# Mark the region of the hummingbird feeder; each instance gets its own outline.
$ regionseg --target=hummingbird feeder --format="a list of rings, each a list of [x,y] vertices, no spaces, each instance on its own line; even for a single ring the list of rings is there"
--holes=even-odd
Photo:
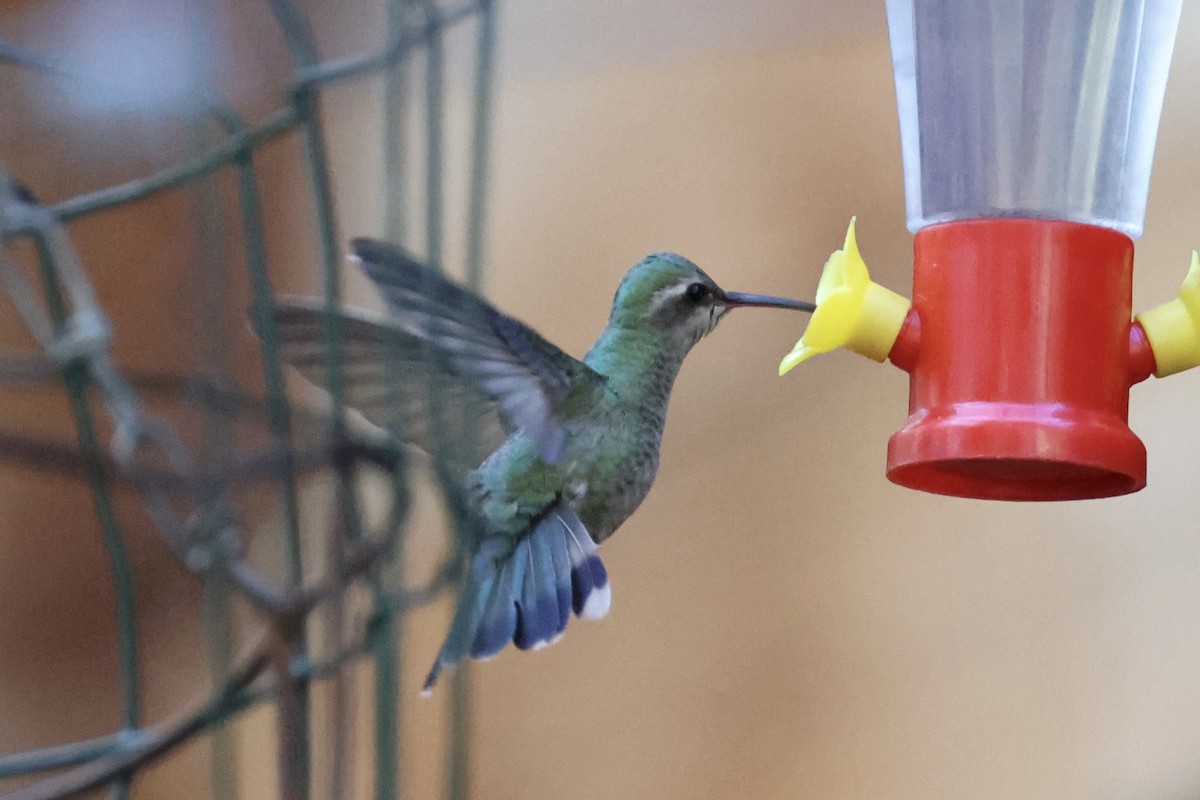
[[[817,292],[817,311],[797,348],[781,363],[781,373],[814,354],[842,346],[881,361],[888,359],[910,374],[909,418],[888,443],[887,476],[900,485],[940,494],[1003,500],[1064,500],[1112,496],[1138,491],[1146,484],[1146,450],[1128,426],[1129,387],[1153,375],[1162,377],[1200,364],[1200,263],[1195,254],[1179,298],[1133,317],[1131,313],[1134,241],[1142,232],[1154,146],[1181,4],[1173,0],[887,0],[905,179],[908,228],[914,233],[913,301],[871,282],[854,240],[853,221],[844,246],[828,261]]]

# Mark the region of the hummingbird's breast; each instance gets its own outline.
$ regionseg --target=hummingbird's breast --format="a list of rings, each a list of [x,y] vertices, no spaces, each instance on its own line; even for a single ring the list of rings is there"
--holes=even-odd
[[[533,523],[553,505],[565,499],[578,514],[594,541],[602,543],[640,506],[655,481],[668,397],[682,357],[651,346],[637,337],[621,336],[609,329],[584,360],[607,379],[605,394],[591,410],[565,421],[566,435],[562,457],[554,464],[545,463],[538,456],[531,440],[521,432],[514,434],[467,479],[480,513],[488,522],[492,534],[519,537],[526,534]]]
[[[597,544],[605,540],[637,509],[653,483],[658,465],[660,430],[633,415],[611,410],[569,422],[563,456],[557,464],[547,464],[539,458],[531,441],[518,432],[468,477],[467,484],[477,510],[487,522],[490,535],[522,537],[546,510],[565,499],[574,509]]]
[[[603,542],[637,509],[653,484],[658,470],[661,427],[618,409],[611,412],[603,424],[586,426],[569,439],[566,455],[571,461],[569,468],[571,484],[578,490],[576,509],[596,543]]]

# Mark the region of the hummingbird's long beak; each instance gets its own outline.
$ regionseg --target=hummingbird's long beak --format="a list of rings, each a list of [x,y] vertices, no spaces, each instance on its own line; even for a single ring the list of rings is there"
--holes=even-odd
[[[787,299],[774,296],[723,291],[717,299],[718,304],[723,305],[728,308],[745,307],[767,307],[787,309],[811,313],[815,311],[816,305],[810,302]]]

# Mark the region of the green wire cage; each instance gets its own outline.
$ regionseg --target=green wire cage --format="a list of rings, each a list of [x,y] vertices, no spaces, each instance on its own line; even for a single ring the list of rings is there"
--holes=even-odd
[[[50,437],[14,427],[0,427],[0,462],[25,470],[69,475],[88,486],[102,542],[114,591],[120,714],[108,735],[0,755],[0,797],[23,800],[91,795],[136,796],[140,771],[203,736],[209,739],[209,797],[237,797],[232,726],[252,707],[273,706],[273,742],[278,798],[403,796],[402,734],[405,699],[415,695],[402,673],[405,615],[454,588],[464,535],[452,534],[439,567],[420,581],[406,579],[406,518],[410,503],[406,455],[389,437],[370,436],[345,421],[336,315],[322,332],[330,392],[320,409],[292,401],[272,315],[280,268],[267,241],[272,211],[263,187],[262,150],[282,140],[289,142],[312,216],[306,231],[319,293],[331,308],[342,302],[345,235],[339,229],[326,102],[349,86],[378,105],[380,124],[364,134],[379,160],[377,232],[438,264],[462,267],[469,285],[481,284],[490,95],[495,29],[493,1],[383,0],[371,48],[335,57],[325,55],[315,11],[288,0],[268,0],[261,10],[280,35],[290,59],[274,109],[249,116],[215,89],[221,65],[202,4],[188,5],[187,25],[197,31],[187,95],[190,156],[168,166],[88,193],[48,199],[18,149],[0,152],[0,281],[35,348],[0,351],[0,391],[52,385],[65,392],[74,429]],[[121,333],[95,289],[86,253],[73,243],[73,224],[105,225],[113,211],[170,192],[186,192],[195,211],[197,247],[188,255],[203,291],[194,299],[200,313],[253,326],[261,339],[252,371],[221,357],[222,343],[210,342],[204,368],[179,374],[126,368],[111,354],[111,341]],[[165,718],[151,718],[144,708],[144,657],[127,520],[114,496],[134,493],[158,542],[203,588],[202,612],[211,681],[195,686],[195,700]],[[70,58],[0,38],[0,82],[29,77],[102,93],[122,79],[78,68]],[[447,685],[445,796],[467,796],[469,694],[463,669]],[[465,132],[453,153],[446,127],[447,45],[452,35],[473,55],[465,87]],[[347,671],[370,664],[373,718],[352,721]],[[250,528],[265,515],[276,521],[271,565],[249,554]],[[350,750],[370,748],[372,785],[347,788]],[[450,156],[465,164],[466,185],[450,208],[445,174]],[[237,278],[247,286],[249,306],[231,309],[226,285]],[[462,220],[460,256],[447,257],[448,220]],[[360,483],[372,479],[383,501],[364,503]],[[321,509],[304,500],[312,486],[325,487]],[[332,710],[318,718],[311,707],[318,691]],[[447,475],[444,500],[453,520],[457,506]]]

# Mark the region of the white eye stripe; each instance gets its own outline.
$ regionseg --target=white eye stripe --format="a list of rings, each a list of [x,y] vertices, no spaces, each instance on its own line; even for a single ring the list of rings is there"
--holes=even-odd
[[[652,295],[649,307],[649,312],[653,315],[660,311],[668,304],[673,303],[685,295],[690,285],[696,281],[686,280],[679,283],[667,286],[657,291]]]

